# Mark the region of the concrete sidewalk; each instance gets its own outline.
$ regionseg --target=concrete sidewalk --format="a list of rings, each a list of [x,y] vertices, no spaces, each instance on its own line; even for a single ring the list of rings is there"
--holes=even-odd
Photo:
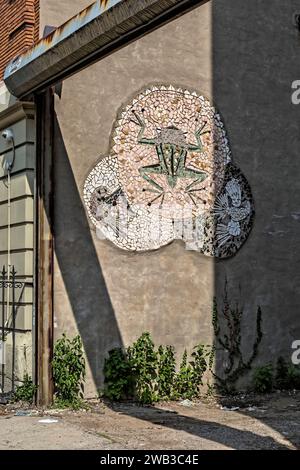
[[[0,407],[0,449],[96,449],[100,450],[121,449],[178,449],[195,450],[236,449],[300,449],[300,394],[274,394],[260,399],[242,399],[238,402],[225,400],[222,404],[213,402],[183,403],[166,403],[152,407],[141,407],[130,404],[120,404],[109,407],[101,403],[93,403],[90,410],[77,412],[49,410],[45,412],[38,410],[33,411],[33,416],[15,416],[15,409]],[[50,419],[56,422],[44,423],[39,421],[45,419]]]

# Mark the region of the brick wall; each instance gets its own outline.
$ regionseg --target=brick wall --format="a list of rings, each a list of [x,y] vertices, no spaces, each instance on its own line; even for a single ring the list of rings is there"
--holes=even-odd
[[[2,79],[5,67],[12,58],[24,52],[26,49],[31,47],[39,38],[39,0],[0,0],[0,80]]]

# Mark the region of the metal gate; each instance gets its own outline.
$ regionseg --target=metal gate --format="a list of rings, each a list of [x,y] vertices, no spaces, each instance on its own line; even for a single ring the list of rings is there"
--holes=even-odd
[[[16,334],[17,330],[16,325],[19,306],[22,304],[22,300],[26,283],[18,279],[14,266],[7,270],[4,265],[0,275],[0,307],[1,311],[0,326],[0,401],[5,402],[10,398],[14,391],[16,386]]]

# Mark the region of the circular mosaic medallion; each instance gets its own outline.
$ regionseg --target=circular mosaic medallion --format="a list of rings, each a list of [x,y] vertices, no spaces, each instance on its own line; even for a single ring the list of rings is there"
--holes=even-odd
[[[184,241],[187,249],[201,252],[206,255],[223,258],[233,256],[247,239],[253,225],[254,207],[250,186],[242,173],[232,162],[228,139],[220,116],[206,98],[194,91],[162,85],[150,87],[137,95],[120,114],[114,128],[111,155],[103,158],[88,175],[84,187],[84,199],[90,219],[97,229],[100,236],[108,239],[121,249],[132,251],[144,251],[157,249],[177,239]]]
[[[130,204],[135,203],[162,208],[165,217],[176,218],[195,216],[209,211],[214,202],[215,196],[222,186],[225,166],[230,160],[230,151],[225,131],[220,116],[205,98],[195,92],[163,86],[154,86],[139,94],[126,108],[122,113],[115,129],[113,138],[114,142],[113,151],[118,159],[120,184]]]

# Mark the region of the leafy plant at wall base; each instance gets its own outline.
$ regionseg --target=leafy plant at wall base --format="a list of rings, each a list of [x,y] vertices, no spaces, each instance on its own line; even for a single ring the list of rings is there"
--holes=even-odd
[[[208,362],[208,368],[210,372],[213,372],[214,363],[215,359],[216,349],[214,345],[212,346],[210,346],[210,350]]]
[[[213,397],[215,395],[216,389],[215,384],[212,384],[208,382],[207,385],[207,389],[206,396],[209,397]]]
[[[253,382],[254,386],[254,390],[259,393],[267,393],[271,392],[273,388],[274,374],[273,366],[270,364],[264,366],[258,367],[254,370]]]
[[[36,393],[38,388],[35,384],[33,384],[32,378],[27,374],[25,374],[23,380],[23,384],[17,387],[13,395],[13,401],[16,402],[20,401],[25,402],[32,404]]]
[[[211,347],[202,344],[198,344],[194,349],[191,355],[191,359],[190,364],[192,367],[194,375],[194,380],[198,388],[203,385],[203,376],[209,367],[211,360]]]
[[[127,349],[128,359],[131,365],[135,383],[135,391],[138,401],[145,404],[154,402],[158,400],[157,387],[156,388],[157,370],[158,361],[157,356],[157,352],[155,351],[154,344],[149,333],[145,332],[132,346]]]
[[[185,350],[183,354],[182,360],[180,366],[179,371],[176,376],[175,383],[176,390],[177,394],[180,398],[189,399],[195,398],[198,394],[198,388],[197,384],[195,380],[195,374],[192,366],[188,363],[187,358],[187,351]]]
[[[158,351],[157,381],[157,392],[160,399],[172,399],[176,398],[176,393],[174,389],[174,381],[176,374],[176,363],[174,347],[172,346],[159,346]]]
[[[218,387],[225,393],[230,393],[234,391],[236,383],[241,376],[251,369],[253,362],[257,356],[259,346],[261,342],[263,335],[261,326],[262,322],[262,314],[261,309],[258,305],[256,319],[256,335],[251,354],[249,358],[245,359],[243,353],[241,324],[243,316],[243,311],[237,303],[233,306],[231,305],[228,297],[227,281],[226,279],[224,291],[222,314],[222,327],[221,329],[218,307],[216,297],[213,303],[212,321],[215,337],[215,352],[220,351],[223,355],[225,352],[227,365],[224,368],[223,377],[217,374],[213,374],[217,382]]]
[[[105,361],[104,369],[105,383],[103,395],[112,400],[119,400],[123,398],[136,398],[140,403],[149,404],[159,400],[175,400],[181,398],[193,398],[199,395],[201,385],[203,385],[203,376],[206,370],[211,367],[213,351],[211,347],[200,344],[195,347],[192,353],[190,362],[188,362],[187,350],[184,352],[179,371],[176,374],[176,363],[174,347],[170,346],[160,346],[156,350],[150,334],[146,332],[130,347],[125,351],[119,348],[111,350],[108,357]]]
[[[287,389],[292,390],[297,389],[295,390],[300,390],[300,372],[299,367],[296,366],[292,364],[288,366],[287,377]]]
[[[177,396],[186,399],[191,399],[200,396],[200,387],[203,386],[203,377],[205,372],[209,369],[212,358],[212,349],[210,346],[206,346],[202,344],[199,344],[195,346],[191,355],[191,359],[188,363],[187,356],[187,352],[185,349],[182,359],[179,371],[175,378],[175,385]]]
[[[57,406],[66,407],[78,408],[81,406],[83,397],[85,376],[85,362],[82,342],[80,336],[78,335],[72,339],[67,338],[65,334],[63,334],[61,339],[58,339],[55,344],[52,365],[55,390],[55,401]]]
[[[279,357],[277,363],[276,369],[275,384],[277,389],[286,390],[300,389],[300,368],[292,364],[288,365],[283,357]]]
[[[133,380],[131,364],[128,360],[127,355],[120,347],[109,351],[109,356],[105,359],[104,368],[104,376],[105,378],[103,395],[111,400],[118,401],[132,396],[134,392],[134,380]]]

